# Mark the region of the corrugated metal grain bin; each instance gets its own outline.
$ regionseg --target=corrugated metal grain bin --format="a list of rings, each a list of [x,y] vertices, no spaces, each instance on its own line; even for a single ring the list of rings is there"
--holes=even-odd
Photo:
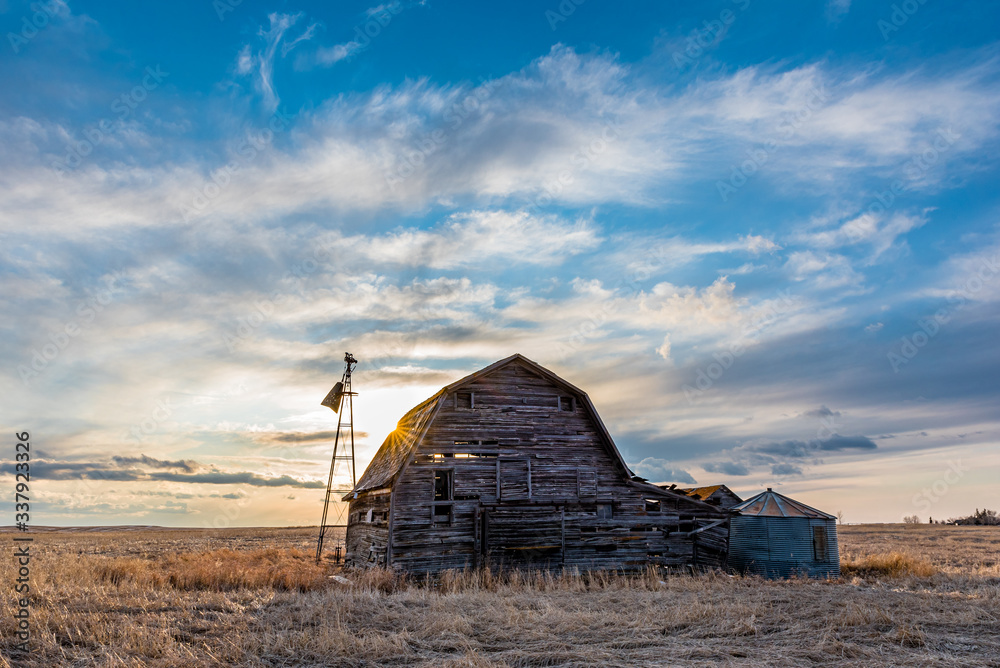
[[[785,578],[799,575],[817,578],[837,578],[840,574],[836,518],[777,493],[769,489],[732,509],[739,512],[730,522],[729,553],[729,567],[737,572],[761,575],[770,579]]]

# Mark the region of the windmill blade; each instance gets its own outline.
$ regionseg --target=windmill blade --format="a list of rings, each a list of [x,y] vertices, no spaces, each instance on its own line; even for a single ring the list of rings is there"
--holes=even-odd
[[[343,396],[343,392],[344,386],[342,382],[338,381],[333,387],[321,403],[321,405],[329,407],[336,413],[338,412],[340,407]]]

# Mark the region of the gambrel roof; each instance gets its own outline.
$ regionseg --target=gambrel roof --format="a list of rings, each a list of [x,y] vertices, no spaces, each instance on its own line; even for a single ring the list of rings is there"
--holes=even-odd
[[[352,492],[343,497],[348,501],[358,493],[392,486],[405,468],[441,406],[452,393],[510,364],[519,364],[576,396],[592,419],[609,454],[629,484],[639,489],[645,494],[657,497],[688,497],[641,482],[630,480],[633,476],[587,394],[551,371],[520,354],[513,354],[446,386],[405,414],[399,421],[396,429],[388,435]]]

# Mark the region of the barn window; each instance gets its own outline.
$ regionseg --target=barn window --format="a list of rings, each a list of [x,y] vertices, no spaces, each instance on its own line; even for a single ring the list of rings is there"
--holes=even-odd
[[[455,446],[464,446],[469,448],[469,450],[475,450],[475,446],[498,446],[498,440],[457,440],[453,442]],[[465,452],[454,452],[453,457],[457,459],[482,458],[496,458],[498,453],[467,451]]]
[[[563,411],[573,411],[575,407],[575,398],[568,396],[562,396],[558,398],[558,408]]]
[[[434,501],[443,501],[452,500],[453,492],[453,472],[450,470],[434,471]]]
[[[452,523],[452,512],[453,506],[450,504],[438,504],[433,507],[433,524],[445,524],[447,525]]]
[[[432,522],[435,524],[451,524],[453,517],[453,507],[451,503],[441,503],[452,501],[454,497],[453,492],[453,470],[440,470],[434,472],[434,500],[432,506]]]
[[[613,508],[612,504],[597,504],[597,518],[599,519],[608,520],[613,519]]]
[[[825,526],[813,526],[813,536],[814,558],[817,561],[826,561],[828,558],[828,551],[827,532]]]
[[[458,392],[455,394],[456,406],[457,409],[473,409],[475,406],[475,398],[473,392]]]
[[[660,500],[654,499],[645,499],[645,508],[647,512],[659,512],[661,509],[661,505]]]

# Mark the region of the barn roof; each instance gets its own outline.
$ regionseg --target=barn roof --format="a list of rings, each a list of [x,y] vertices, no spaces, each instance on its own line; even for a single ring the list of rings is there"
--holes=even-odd
[[[740,515],[747,516],[776,517],[783,517],[788,518],[801,517],[813,519],[835,519],[835,517],[775,492],[770,487],[767,490],[736,506],[732,510],[739,511]]]
[[[678,488],[673,490],[694,498],[706,499],[719,490],[723,488],[731,493],[727,486],[723,484],[707,486],[693,488]]]
[[[396,428],[385,440],[351,493],[343,498],[347,500],[356,493],[390,486],[405,466],[410,456],[433,420],[440,406],[450,393],[502,367],[517,362],[566,389],[579,397],[601,432],[612,456],[621,466],[627,476],[632,474],[586,393],[535,362],[519,354],[513,354],[444,387],[432,396],[409,411],[400,420]]]

